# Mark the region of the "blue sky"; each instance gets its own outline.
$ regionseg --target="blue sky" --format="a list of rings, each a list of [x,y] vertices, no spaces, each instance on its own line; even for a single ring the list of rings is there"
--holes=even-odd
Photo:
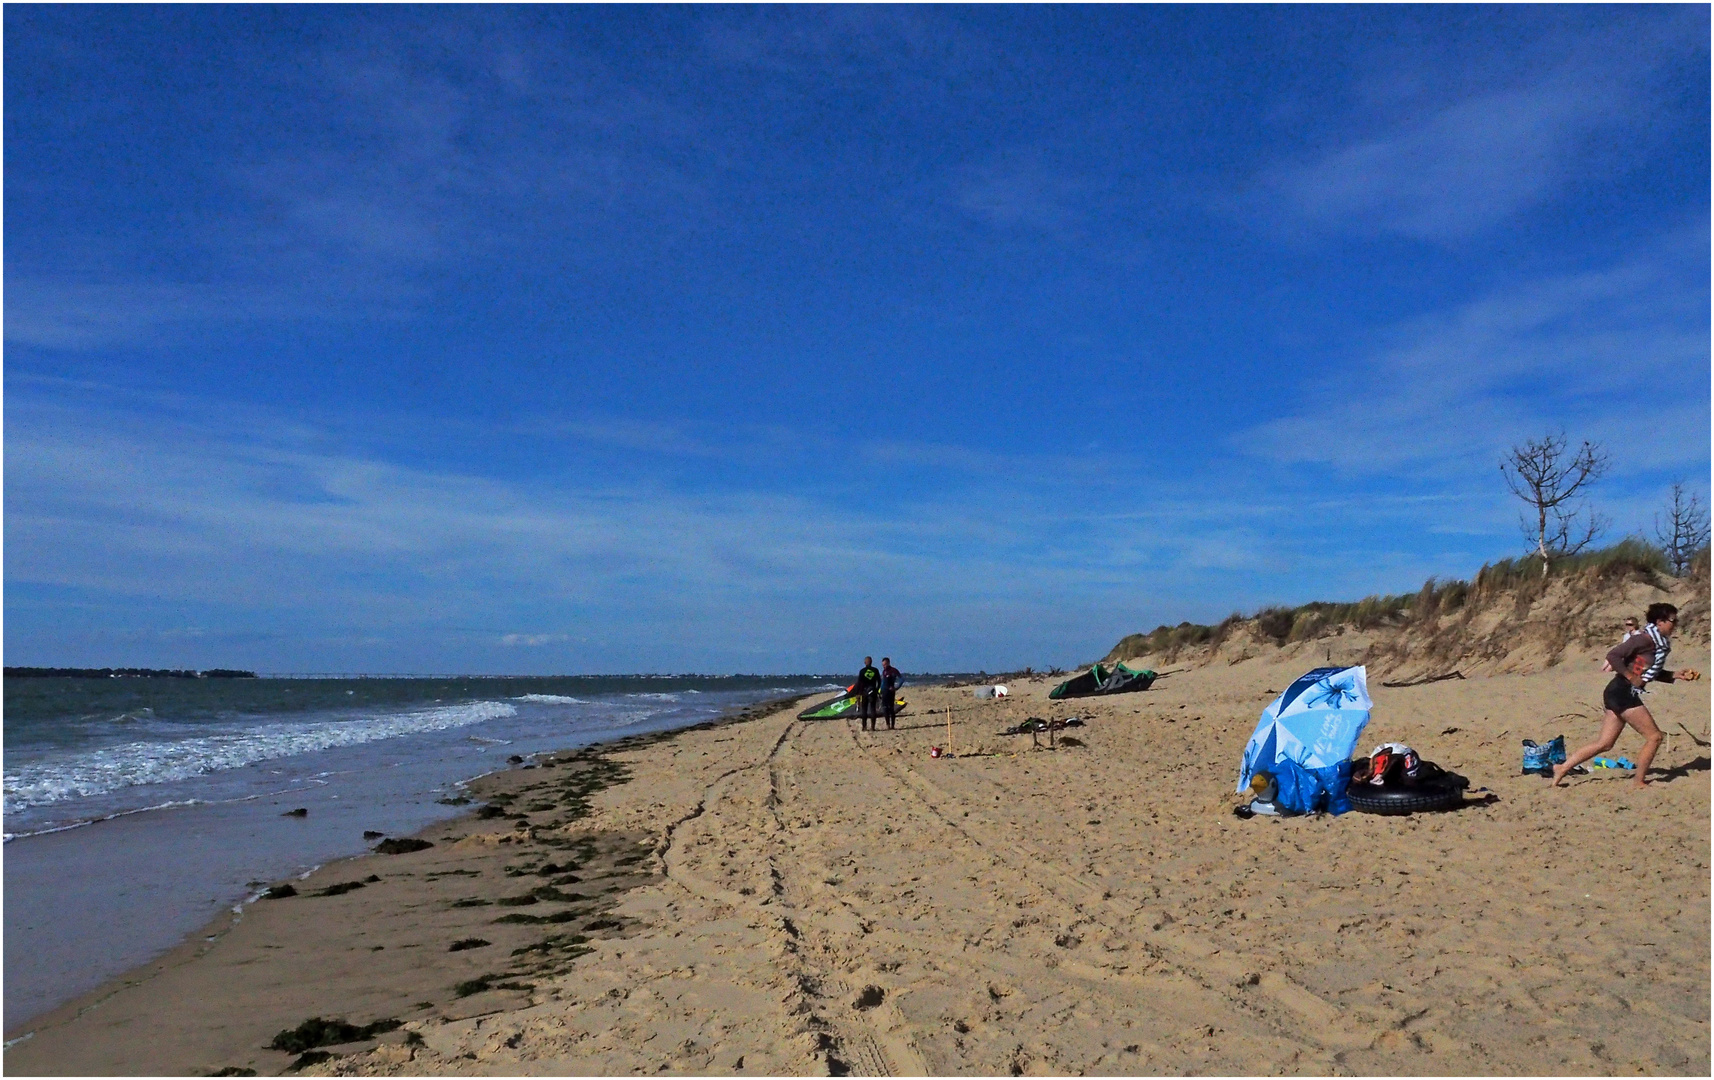
[[[1497,461],[1509,443],[1555,429],[1608,446],[1614,467],[1593,495],[1617,536],[1645,528],[1677,478],[1706,498],[1710,471],[1709,16],[1707,7],[475,8],[10,6],[5,9],[5,662],[241,666],[265,670],[556,672],[841,670],[885,652],[909,671],[1067,665],[1100,655],[1123,633],[1262,606],[1405,590],[1523,550]]]

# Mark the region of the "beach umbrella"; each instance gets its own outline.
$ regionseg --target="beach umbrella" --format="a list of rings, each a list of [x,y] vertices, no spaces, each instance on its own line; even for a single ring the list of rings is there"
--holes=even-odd
[[[1245,792],[1255,771],[1271,771],[1277,762],[1288,760],[1310,770],[1333,767],[1349,761],[1362,731],[1369,719],[1372,706],[1366,684],[1366,670],[1363,666],[1318,668],[1303,674],[1262,712],[1260,721],[1246,748],[1236,791]]]

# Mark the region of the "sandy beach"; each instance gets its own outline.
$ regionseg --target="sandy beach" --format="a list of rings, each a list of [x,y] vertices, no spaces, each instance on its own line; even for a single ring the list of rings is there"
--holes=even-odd
[[[1665,687],[1651,697],[1667,739],[1653,787],[1633,791],[1626,775],[1598,771],[1561,790],[1519,772],[1520,739],[1590,736],[1600,680],[1589,657],[1544,671],[1374,690],[1375,714],[1363,742],[1401,739],[1483,787],[1460,811],[1416,816],[1237,820],[1231,813],[1237,758],[1260,710],[1305,664],[1280,657],[1173,672],[1144,694],[1050,703],[1046,679],[1013,684],[1009,700],[976,701],[970,688],[913,688],[897,731],[861,732],[853,721],[797,722],[795,705],[666,737],[634,738],[486,778],[475,791],[491,808],[424,834],[430,849],[342,861],[292,883],[296,896],[255,902],[162,959],[33,1023],[5,1053],[11,1074],[284,1072],[301,1051],[269,1049],[278,1034],[314,1017],[397,1028],[315,1049],[302,1074],[514,1073],[1003,1074],[1083,1073],[1707,1073],[1709,1069],[1709,696],[1706,683]],[[1055,747],[997,733],[1029,715],[1085,718]],[[1674,658],[1705,668],[1706,646],[1681,646]],[[955,759],[930,757],[946,741],[949,706]]]

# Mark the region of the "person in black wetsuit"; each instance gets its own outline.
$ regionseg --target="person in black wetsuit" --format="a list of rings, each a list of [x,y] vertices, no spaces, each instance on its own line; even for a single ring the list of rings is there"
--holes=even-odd
[[[863,730],[871,730],[877,718],[881,684],[881,673],[873,664],[873,657],[865,656],[864,666],[858,674],[854,690],[859,700],[861,725]]]
[[[902,683],[902,673],[891,664],[890,658],[883,657],[881,669],[881,705],[888,730],[894,730],[897,707],[896,694]]]
[[[1664,667],[1671,648],[1670,637],[1678,622],[1678,609],[1671,604],[1659,603],[1650,606],[1645,616],[1647,623],[1642,632],[1628,637],[1606,655],[1615,676],[1604,690],[1602,728],[1596,741],[1576,751],[1553,769],[1553,783],[1560,787],[1575,766],[1611,749],[1627,724],[1637,730],[1646,740],[1638,756],[1634,782],[1637,787],[1646,786],[1649,767],[1664,738],[1643,699],[1644,686],[1650,682],[1696,681],[1701,674],[1688,668],[1675,672]]]

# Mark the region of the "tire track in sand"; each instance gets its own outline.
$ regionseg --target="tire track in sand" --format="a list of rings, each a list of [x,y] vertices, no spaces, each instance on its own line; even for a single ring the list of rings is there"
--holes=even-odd
[[[1211,1018],[1273,1047],[1275,1061],[1295,1059],[1301,1051],[1323,1047],[1323,1042],[1309,1038],[1294,1024],[1282,1025],[1277,1017],[1202,973],[1166,962],[1158,951],[1150,950],[1151,969],[1145,974],[1129,974],[1120,966],[1084,963],[1051,949],[1039,957],[1021,958],[991,944],[979,945],[974,964],[955,953],[936,952],[937,965],[958,970],[943,981],[987,988],[996,1001],[1012,992],[995,988],[993,978],[1007,974],[1014,987],[1028,988],[1025,998],[1043,1010],[1076,1013],[1078,999],[1089,996],[1106,1002],[1107,1013],[1114,1018],[1147,1018],[1155,1038],[1139,1040],[1165,1055],[1166,1048],[1185,1041],[1186,1033],[1208,1029]],[[856,760],[874,765],[878,780],[905,795],[885,800],[901,833],[928,836],[954,834],[1021,879],[1025,895],[1032,890],[1052,898],[1062,911],[1075,912],[1079,920],[1115,930],[1111,922],[1098,919],[1086,909],[1085,899],[1102,900],[1100,886],[1063,869],[1041,854],[1012,847],[986,830],[971,827],[961,810],[949,811],[946,804],[955,800],[932,785],[914,784],[909,766],[895,767],[898,758],[865,745],[847,718],[843,732],[857,752]],[[1017,905],[1031,911],[1047,906],[1027,895]],[[840,770],[850,774],[851,756],[840,755]]]
[[[1230,1007],[1261,1019],[1295,1041],[1332,1051],[1368,1048],[1383,1031],[1372,1024],[1357,1024],[1339,1008],[1278,972],[1265,972],[1263,959],[1246,957],[1218,949],[1190,933],[1170,926],[1156,926],[1141,935],[1150,954],[1167,963]],[[872,753],[850,730],[853,746],[901,785],[912,790],[943,825],[963,835],[1074,911],[1115,932],[1134,922],[1142,911],[1128,909],[1100,884],[1057,862],[1050,854],[1028,840],[970,824],[971,812],[986,817],[987,805],[968,801],[942,788],[912,766]],[[1101,967],[1081,972],[1097,979],[1140,984],[1139,978]],[[1120,926],[1097,913],[1117,916]],[[978,780],[999,788],[991,779],[974,776]],[[1280,1008],[1266,1008],[1268,1001]]]
[[[801,1028],[816,1035],[831,1075],[910,1075],[927,1073],[926,1065],[907,1040],[882,1031],[863,1021],[864,1012],[831,1020],[815,1011],[848,994],[850,987],[810,961],[804,947],[807,939],[821,945],[841,932],[839,927],[824,925],[825,916],[793,898],[806,892],[801,883],[793,883],[788,869],[799,861],[791,857],[790,830],[781,815],[789,770],[782,760],[802,731],[800,723],[790,716],[765,758],[725,770],[706,786],[695,807],[667,827],[661,851],[664,871],[669,880],[702,899],[738,909],[767,926],[783,944],[775,956],[775,968],[796,990],[783,1003],[781,1021],[807,1014]],[[730,840],[725,823],[726,811],[743,814],[732,789],[745,775],[765,766],[769,785],[760,802],[772,821],[771,837],[747,827],[739,841],[748,846],[761,840],[768,884],[765,895],[726,887],[691,868],[693,857],[681,837],[693,825],[706,829],[709,843]]]

